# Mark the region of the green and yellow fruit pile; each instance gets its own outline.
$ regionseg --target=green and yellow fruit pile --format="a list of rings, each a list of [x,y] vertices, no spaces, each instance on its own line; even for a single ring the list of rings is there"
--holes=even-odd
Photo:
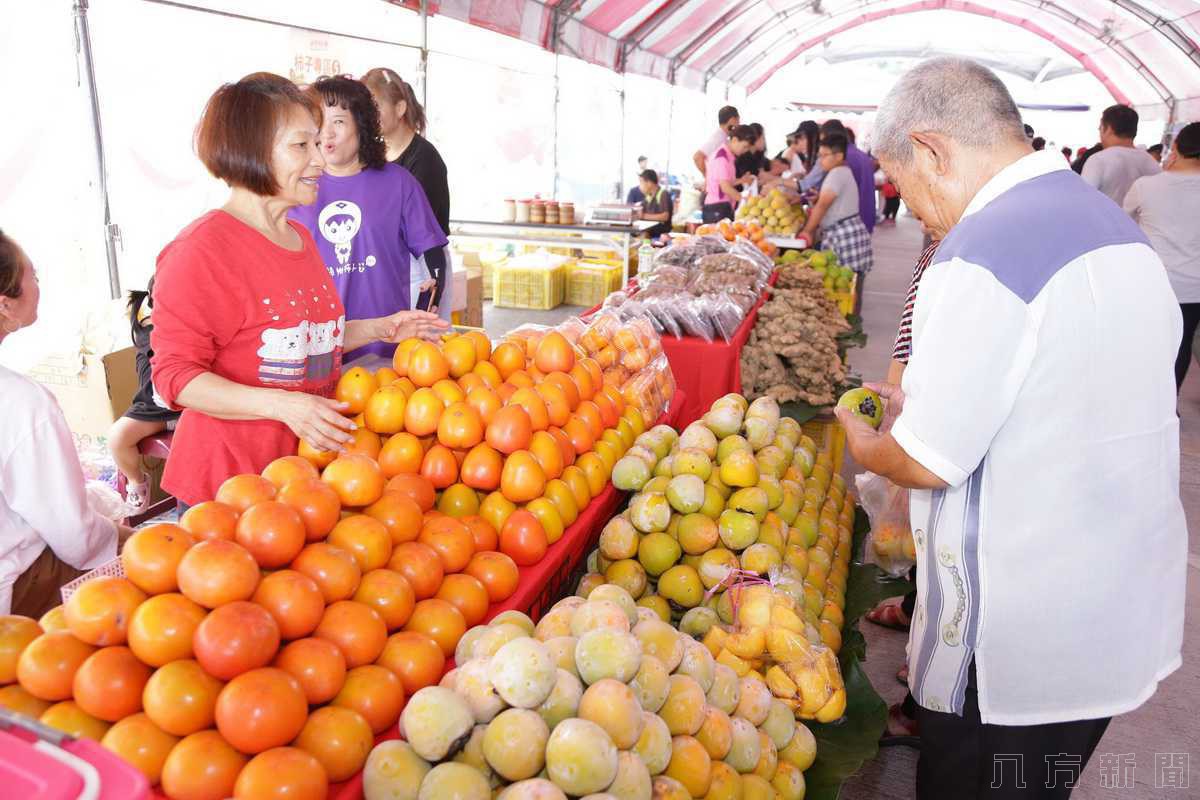
[[[534,626],[526,617],[512,612],[465,633],[455,655],[458,668],[447,674],[440,686],[421,689],[410,699],[400,720],[405,741],[382,742],[369,756],[363,777],[366,800],[431,800],[450,797],[465,800],[564,800],[569,796],[603,800],[757,798],[802,800],[806,791],[803,773],[815,760],[815,739],[786,703],[773,698],[764,681],[752,674],[740,678],[730,667],[717,663],[706,646],[663,622],[653,610],[636,606],[633,597],[618,585],[597,586],[588,599],[575,596],[561,600]]]
[[[791,236],[798,230],[805,220],[805,214],[801,203],[789,203],[787,196],[777,189],[773,189],[767,194],[748,198],[738,209],[735,215],[738,220],[744,222],[755,222],[762,225],[765,232],[770,235],[778,235]]]
[[[835,656],[840,648],[855,504],[841,477],[833,475],[831,454],[819,451],[795,420],[780,417],[778,405],[767,396],[748,404],[740,395],[726,395],[678,437],[664,425],[644,433],[614,468],[613,479],[617,487],[639,490],[624,513],[606,525],[579,590],[582,596],[601,584],[616,584],[688,635],[703,639],[716,660],[741,676],[758,675],[799,717],[830,721],[843,715],[846,696]],[[770,581],[758,586],[742,586],[749,579]]]

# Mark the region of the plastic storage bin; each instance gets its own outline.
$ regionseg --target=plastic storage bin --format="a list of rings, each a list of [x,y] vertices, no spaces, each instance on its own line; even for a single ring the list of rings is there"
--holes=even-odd
[[[833,461],[834,474],[840,473],[842,468],[845,445],[845,430],[829,412],[823,412],[815,418],[802,424],[802,432],[812,438],[819,451],[829,451]]]
[[[553,309],[562,303],[565,295],[566,269],[569,260],[543,251],[513,258],[503,264],[494,265],[492,272],[493,284],[492,299],[495,306],[500,307],[545,310]]]
[[[570,305],[590,307],[600,304],[611,293],[621,288],[622,267],[601,263],[581,261],[570,266],[567,271],[566,279],[565,302]]]

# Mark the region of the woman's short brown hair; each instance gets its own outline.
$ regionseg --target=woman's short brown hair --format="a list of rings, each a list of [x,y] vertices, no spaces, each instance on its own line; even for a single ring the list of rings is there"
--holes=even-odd
[[[262,196],[275,195],[280,188],[273,175],[271,157],[277,130],[292,106],[298,106],[309,112],[320,128],[323,113],[319,103],[286,78],[267,72],[249,74],[237,82],[222,85],[208,101],[196,131],[196,152],[211,174],[231,186],[242,187]]]
[[[20,250],[16,243],[0,229],[0,295],[15,299],[21,297],[21,285],[23,274]]]
[[[426,114],[411,85],[405,81],[394,71],[389,68],[372,68],[360,79],[371,91],[383,97],[393,104],[397,104],[402,101],[407,105],[404,118],[409,127],[418,134],[423,135],[427,125]]]

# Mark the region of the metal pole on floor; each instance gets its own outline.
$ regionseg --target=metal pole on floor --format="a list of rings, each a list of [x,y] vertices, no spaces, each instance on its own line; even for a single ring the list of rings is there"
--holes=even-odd
[[[419,72],[421,103],[428,114],[427,85],[427,76],[429,51],[428,46],[428,0],[421,0],[420,7],[421,45],[420,49]]]

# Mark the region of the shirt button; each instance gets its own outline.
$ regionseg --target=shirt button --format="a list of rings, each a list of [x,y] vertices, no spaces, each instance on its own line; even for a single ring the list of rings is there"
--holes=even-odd
[[[943,566],[950,567],[954,567],[956,562],[954,554],[948,547],[943,547],[939,552],[939,560]]]
[[[960,635],[957,627],[952,623],[948,623],[943,626],[942,633],[942,639],[948,646],[955,647],[960,644]]]

